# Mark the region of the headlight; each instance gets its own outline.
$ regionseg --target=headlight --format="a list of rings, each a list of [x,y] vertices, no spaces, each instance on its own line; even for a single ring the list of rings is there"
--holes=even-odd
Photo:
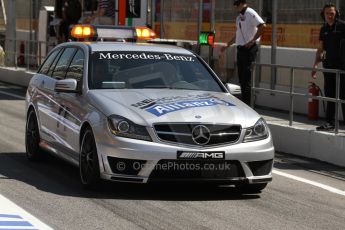
[[[269,133],[268,127],[264,119],[260,118],[253,127],[247,128],[246,131],[244,139],[243,143],[244,142],[248,142],[260,140],[265,139],[268,137]]]
[[[110,115],[112,116],[108,117],[108,122],[110,130],[113,134],[117,136],[135,139],[150,141],[152,141],[150,136],[149,135],[149,134],[144,126],[138,125],[127,119],[123,117],[116,115]]]

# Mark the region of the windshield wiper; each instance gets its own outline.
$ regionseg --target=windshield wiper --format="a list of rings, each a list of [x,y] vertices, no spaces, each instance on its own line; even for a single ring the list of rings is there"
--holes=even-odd
[[[175,89],[188,90],[201,90],[198,88],[184,87],[175,87],[170,89]]]

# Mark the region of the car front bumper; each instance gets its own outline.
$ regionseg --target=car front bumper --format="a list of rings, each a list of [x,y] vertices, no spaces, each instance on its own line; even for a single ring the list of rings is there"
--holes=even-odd
[[[220,184],[257,183],[266,183],[272,180],[272,171],[274,152],[271,135],[267,138],[263,140],[245,143],[239,142],[232,144],[214,147],[183,146],[176,143],[166,143],[154,138],[152,142],[120,137],[109,134],[105,136],[103,131],[99,130],[99,135],[95,132],[97,147],[100,163],[100,172],[103,179],[115,181],[139,183],[157,182],[211,182]],[[178,159],[177,152],[205,152],[209,153],[218,152],[224,153],[226,159]],[[239,140],[243,140],[243,132]],[[151,130],[150,135],[155,136]]]

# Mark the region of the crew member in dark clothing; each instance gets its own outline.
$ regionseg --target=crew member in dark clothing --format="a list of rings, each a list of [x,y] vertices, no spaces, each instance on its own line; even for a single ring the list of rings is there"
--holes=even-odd
[[[54,15],[54,20],[53,18],[52,25],[53,23],[55,33],[58,43],[62,43],[64,39],[63,38],[61,30],[61,23],[63,18],[62,11],[63,5],[65,0],[55,0]]]
[[[80,18],[81,18],[82,10],[81,5],[79,0],[65,0],[62,7],[62,12],[63,20],[61,21],[60,28],[60,32],[61,36],[63,39],[63,41],[67,41],[69,37],[70,27],[70,25],[77,24]]]
[[[335,4],[329,3],[324,6],[322,11],[321,16],[325,22],[320,31],[320,38],[319,36],[320,43],[316,53],[314,65],[313,67],[317,68],[321,60],[324,68],[331,69],[341,69],[345,70],[344,61],[345,63],[345,54],[341,51],[342,49],[344,53],[345,37],[345,22],[339,19],[339,13],[337,10]],[[324,72],[324,92],[326,97],[336,98],[336,73],[330,73]],[[318,130],[323,130],[325,131],[334,129],[335,111],[335,102],[327,102],[326,119],[326,123],[316,128]],[[343,99],[345,98],[345,76],[343,73],[340,77],[340,98]],[[342,104],[342,108],[343,118],[345,115],[345,104]],[[316,76],[316,72],[312,70],[312,76],[315,80]]]

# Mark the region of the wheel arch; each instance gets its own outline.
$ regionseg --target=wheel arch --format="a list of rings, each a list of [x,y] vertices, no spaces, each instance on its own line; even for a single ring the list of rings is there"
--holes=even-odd
[[[81,146],[82,140],[84,133],[87,129],[89,129],[93,132],[91,124],[87,121],[85,121],[82,125],[80,130],[79,139],[79,146]]]
[[[39,117],[39,115],[34,105],[35,104],[30,103],[28,106],[27,112],[26,115],[26,121],[27,121],[29,113],[32,111],[34,111],[36,118],[38,126],[39,132],[40,134],[41,132],[41,123]]]
[[[28,107],[26,115],[27,117],[28,115],[31,111],[32,109],[35,113],[37,118],[37,112],[35,106],[33,104],[29,104]]]
[[[86,130],[89,128],[94,135],[94,132],[90,123],[88,122],[90,121],[84,121],[81,127],[79,137],[79,148],[81,152],[81,147],[83,136]],[[103,159],[97,147],[97,143],[96,142],[96,146],[97,152],[99,165],[100,169],[100,173],[105,172],[105,168],[104,164]]]

